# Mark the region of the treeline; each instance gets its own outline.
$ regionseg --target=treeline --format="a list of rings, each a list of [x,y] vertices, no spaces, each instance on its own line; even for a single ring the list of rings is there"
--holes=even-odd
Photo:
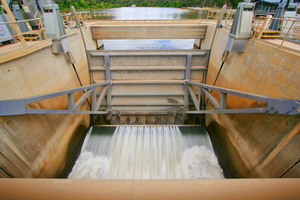
[[[104,8],[108,8],[127,7],[132,5],[136,5],[138,7],[173,7],[177,8],[188,7],[196,7],[194,6],[203,7],[221,7],[225,4],[227,4],[228,8],[236,8],[237,4],[243,0],[166,0],[168,1],[160,0],[54,0],[59,6],[61,10],[68,10],[73,5],[77,9],[83,9]]]

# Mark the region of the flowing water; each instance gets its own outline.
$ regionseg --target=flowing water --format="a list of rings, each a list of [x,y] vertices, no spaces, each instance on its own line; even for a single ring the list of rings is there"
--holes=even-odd
[[[188,127],[166,126],[151,127],[147,126],[121,126],[114,128],[104,128],[96,127],[92,128],[86,138],[80,155],[72,171],[69,175],[69,178],[82,179],[188,179],[211,178],[224,178],[216,157],[214,154],[210,140],[206,130],[202,127]]]
[[[69,175],[69,178],[84,179],[188,179],[211,178],[224,178],[216,157],[214,154],[210,140],[206,130],[202,127],[187,127],[167,126],[153,127],[147,126],[143,127],[139,126],[122,127],[92,127],[87,135],[79,157],[72,171]],[[91,10],[92,19],[129,20],[151,20],[174,19],[194,19],[205,18],[205,14],[201,11],[193,11],[185,9],[167,8],[118,8],[114,9]],[[194,40],[167,40],[163,40],[104,40],[104,49],[109,50],[132,49],[193,49]]]

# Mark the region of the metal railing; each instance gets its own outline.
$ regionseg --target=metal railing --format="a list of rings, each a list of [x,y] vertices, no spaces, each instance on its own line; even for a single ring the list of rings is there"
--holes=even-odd
[[[232,10],[226,10],[223,16],[221,23],[222,24],[226,27],[229,28],[231,27],[235,14],[236,11]],[[208,14],[206,19],[214,20],[218,20],[222,10],[218,9],[219,10],[214,9],[210,9],[209,11],[208,9]]]
[[[271,17],[273,16],[269,15],[265,17],[261,16],[258,17],[254,20],[252,29],[253,31],[253,37],[255,37],[259,39],[264,38],[275,38],[282,39],[280,46],[284,45],[283,44],[287,39],[291,41],[299,41],[300,39],[300,19],[295,17],[279,18]],[[278,29],[274,30],[276,28],[272,28],[272,24],[275,24],[273,23],[277,23],[279,24]]]
[[[40,39],[40,38],[47,39],[46,32],[45,34],[45,29],[43,23],[42,18],[38,18],[32,19],[22,20],[16,21],[14,16],[9,7],[6,1],[2,0],[2,4],[10,20],[10,22],[6,22],[0,23],[0,25],[4,25],[11,24],[12,26],[12,28],[16,34],[12,34],[11,36],[3,37],[0,38],[0,39],[4,39],[13,38],[17,37],[20,41],[23,47],[25,47],[27,46],[24,36],[27,35],[31,35],[36,34],[40,36],[36,37]],[[30,26],[27,24],[31,21],[39,21],[39,26],[38,24],[39,29],[37,30],[30,30]],[[31,31],[21,32],[20,29],[17,23],[22,23],[25,22],[28,27],[28,29]]]
[[[65,21],[66,25],[75,24],[75,17],[73,13],[71,12],[67,12],[69,13],[61,13],[62,19]],[[77,16],[79,20],[83,22],[86,21],[91,20],[91,12],[89,11],[77,11]]]
[[[29,31],[16,33],[18,32],[15,28],[15,26],[12,26],[16,34],[9,36],[4,37],[0,37],[0,40],[2,40],[10,38],[18,38],[21,42],[23,47],[27,46],[27,44],[22,42],[22,40],[32,38],[32,36],[29,37],[29,35],[37,35],[36,38],[36,39],[40,40],[41,39],[47,39],[46,32],[45,34],[45,29],[43,25],[42,18],[36,18],[37,19],[18,20],[20,21],[4,22],[0,23],[0,25],[5,25],[10,24],[8,25],[16,24],[21,23],[26,22],[26,24],[28,27]],[[28,22],[32,22],[30,21],[39,21],[39,29],[37,30],[32,30],[28,24]],[[25,36],[27,36],[28,34],[28,37]]]

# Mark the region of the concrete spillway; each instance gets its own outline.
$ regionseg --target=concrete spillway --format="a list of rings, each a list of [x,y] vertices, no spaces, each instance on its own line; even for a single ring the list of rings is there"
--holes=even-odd
[[[116,127],[92,127],[89,132],[83,145],[81,153],[68,178],[112,179],[180,179],[203,178],[223,178],[222,171],[214,154],[209,136],[204,128],[199,126],[189,127],[167,126],[120,126]]]

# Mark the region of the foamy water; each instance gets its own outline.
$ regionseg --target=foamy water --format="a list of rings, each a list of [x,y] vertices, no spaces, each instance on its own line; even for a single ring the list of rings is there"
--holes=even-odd
[[[203,142],[200,137],[196,138],[182,135],[178,127],[117,127],[112,136],[104,135],[98,135],[95,137],[88,135],[81,153],[68,178],[77,179],[199,179],[224,178],[222,171],[215,156],[208,137],[202,137]],[[193,145],[197,142],[199,145]],[[202,143],[207,145],[200,145]]]

